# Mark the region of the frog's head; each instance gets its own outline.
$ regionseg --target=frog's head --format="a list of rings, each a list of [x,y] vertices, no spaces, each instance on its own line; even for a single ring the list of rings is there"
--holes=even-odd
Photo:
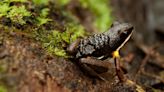
[[[110,47],[113,47],[117,49],[118,50],[128,41],[132,33],[134,28],[131,24],[127,23],[121,23],[115,22],[112,26],[110,30],[108,31],[109,33],[108,32],[110,39],[110,43],[112,46]]]

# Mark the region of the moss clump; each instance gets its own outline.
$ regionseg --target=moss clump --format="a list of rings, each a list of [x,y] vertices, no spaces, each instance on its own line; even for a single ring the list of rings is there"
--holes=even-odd
[[[48,5],[49,0],[32,0],[33,3],[37,5]]]
[[[52,6],[53,4],[54,3],[49,3],[49,0],[32,0],[31,2],[27,0],[2,0],[4,1],[0,2],[0,8],[2,9],[0,12],[0,18],[3,19],[5,18],[10,19],[11,22],[13,26],[9,27],[12,28],[10,31],[22,31],[14,28],[14,24],[16,23],[20,25],[29,25],[25,22],[30,21],[31,21],[30,28],[26,28],[26,29],[30,29],[28,33],[35,33],[34,36],[34,38],[41,42],[41,43],[45,49],[45,50],[51,54],[64,57],[67,57],[65,49],[68,45],[79,37],[85,36],[84,35],[84,28],[79,24],[72,19],[70,19],[66,16],[64,17],[68,18],[69,22],[68,21],[64,21],[65,23],[63,27],[62,25],[61,27],[60,22],[64,22],[61,20],[54,20],[56,19],[54,16],[54,15],[58,17],[56,18],[64,18],[63,12],[60,13],[61,10],[56,8]],[[61,0],[63,1],[59,1],[63,4],[69,1],[70,0]],[[53,9],[54,10],[55,9],[56,11],[49,11]],[[23,32],[27,32],[27,30],[23,30]],[[6,28],[7,31],[10,28]],[[50,4],[51,4],[51,6],[47,5]],[[63,6],[59,6],[57,7],[61,7]],[[2,67],[1,71],[3,69]],[[56,27],[51,27],[54,26]],[[63,31],[65,32],[60,32]]]
[[[29,1],[27,0],[5,0],[3,1],[14,2],[19,2],[23,3]]]
[[[78,25],[71,25],[67,26],[67,27],[65,32],[60,32],[56,30],[54,30],[46,35],[44,35],[38,38],[41,40],[41,41],[44,47],[44,49],[45,47],[47,51],[51,54],[63,57],[68,57],[68,55],[66,53],[65,49],[68,45],[74,41],[79,37],[83,37],[85,33],[83,27]]]
[[[16,6],[17,5],[10,6],[10,3],[15,2],[26,2],[26,0],[2,0],[0,3],[0,10],[1,8],[0,14],[0,18],[5,17],[9,18],[12,22],[14,22],[18,23],[22,25],[26,23],[25,22],[24,18],[27,17],[31,16],[31,13],[26,9],[24,5]]]
[[[45,24],[53,20],[51,20],[51,19],[47,17],[49,13],[49,8],[43,8],[40,13],[38,17],[36,18],[37,22],[37,25],[40,26]]]
[[[0,86],[0,92],[7,92],[7,88],[1,85]]]
[[[24,5],[18,7],[16,6],[12,6],[10,11],[9,12],[7,16],[9,18],[14,22],[17,22],[21,24],[22,25],[26,23],[24,19],[22,18],[31,16],[31,13],[28,11],[26,9]]]
[[[47,7],[46,5],[48,4],[49,0],[32,0],[31,2],[27,0],[2,0],[0,3],[0,9],[1,9],[0,13],[0,17],[1,19],[6,18],[8,18],[13,24],[16,23],[20,24],[21,25],[25,25],[26,23],[26,21],[31,21],[31,19],[34,26],[35,24],[39,26],[43,25],[50,21],[51,21],[51,19],[47,17],[49,13],[49,8],[45,8]],[[35,11],[30,11],[30,10],[34,10]]]
[[[71,0],[55,0],[56,4],[57,3],[61,6],[67,5]]]
[[[0,9],[1,9],[0,13],[0,17],[6,16],[8,13],[8,11],[12,8],[8,6],[10,5],[7,3],[2,3],[1,1],[0,5]]]

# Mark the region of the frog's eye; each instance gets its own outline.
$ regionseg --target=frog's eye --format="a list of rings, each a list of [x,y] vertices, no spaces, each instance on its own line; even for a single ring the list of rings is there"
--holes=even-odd
[[[131,27],[128,29],[123,31],[123,34],[127,35],[131,33],[133,29],[133,27]]]
[[[124,32],[123,30],[123,34],[128,34],[128,31],[126,29]]]
[[[115,24],[111,24],[111,27],[115,26],[113,25]]]
[[[116,22],[112,23],[111,27],[113,27],[120,24],[118,21],[114,21]]]

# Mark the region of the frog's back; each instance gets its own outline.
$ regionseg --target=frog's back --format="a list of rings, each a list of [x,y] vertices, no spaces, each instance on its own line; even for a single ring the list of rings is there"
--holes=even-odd
[[[91,56],[89,55],[93,56],[98,57],[103,55],[108,52],[111,53],[109,52],[111,51],[107,50],[109,46],[108,46],[110,41],[110,37],[107,35],[103,33],[99,34],[95,34],[85,39],[83,39],[81,40],[79,45],[78,47],[78,51],[76,55],[76,58],[78,58],[86,56]]]

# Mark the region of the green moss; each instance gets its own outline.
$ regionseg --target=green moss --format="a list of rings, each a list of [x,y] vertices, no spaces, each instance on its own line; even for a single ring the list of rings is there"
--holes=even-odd
[[[8,14],[7,17],[10,18],[13,22],[17,22],[21,24],[25,24],[26,22],[22,19],[25,17],[31,16],[31,13],[28,11],[26,9],[24,5],[18,7],[16,6],[12,6],[11,9]]]
[[[111,15],[111,8],[109,6],[109,0],[80,0],[81,3],[84,8],[87,8],[92,11],[92,12],[95,16],[94,24],[96,28],[97,27],[100,31],[106,31],[112,23],[113,19],[113,17]]]
[[[8,15],[7,14],[7,13],[11,8],[11,6],[10,8],[8,3],[3,3],[5,4],[0,3],[0,10],[1,8],[0,13],[0,17]]]
[[[11,19],[12,22],[20,23],[21,24],[25,24],[25,22],[23,18],[26,17],[31,16],[31,13],[28,11],[26,9],[24,5],[18,6],[13,5],[15,6],[10,6],[8,5],[12,2],[24,2],[27,0],[3,0],[2,2],[1,0],[0,7],[1,11],[0,12],[0,19],[2,17],[6,17]]]
[[[40,16],[43,17],[47,17],[49,13],[50,9],[49,11],[49,8],[43,8],[41,11]]]
[[[62,6],[66,5],[72,0],[55,0],[56,3]]]
[[[60,32],[56,30],[55,30],[51,32],[46,36],[45,35],[39,38],[42,38],[41,41],[44,47],[46,48],[47,52],[49,52],[51,54],[63,57],[67,57],[66,51],[64,49],[66,46],[74,41],[79,37],[83,37],[85,33],[83,27],[78,25],[68,25],[66,31],[64,32]]]
[[[0,10],[1,8],[0,14],[0,18],[1,18],[5,17],[10,19],[12,22],[13,23],[17,23],[22,25],[26,24],[26,20],[27,22],[30,18],[31,17],[33,16],[34,18],[32,21],[35,26],[35,22],[36,24],[36,25],[40,26],[47,23],[47,22],[51,21],[51,19],[47,17],[49,13],[49,8],[46,8],[46,6],[44,5],[48,4],[49,0],[33,0],[34,3],[30,4],[32,5],[27,5],[25,8],[25,4],[24,6],[23,2],[29,2],[31,1],[23,0],[2,0],[2,2],[0,2]],[[32,7],[36,8],[37,12],[34,13],[37,15],[32,15],[32,13],[26,9],[30,8]],[[23,4],[18,5],[20,6],[16,5],[8,6],[13,2],[20,2]],[[43,5],[42,6],[42,7],[39,6]],[[45,8],[43,8],[44,6]]]
[[[51,21],[51,19],[42,17],[38,17],[36,18],[37,20],[37,25],[40,26],[47,23],[47,22]]]
[[[34,4],[39,5],[48,5],[49,0],[32,0]]]
[[[4,1],[15,2],[22,2],[23,3],[28,1],[26,0],[6,0]]]
[[[34,24],[30,24],[30,28],[28,28],[24,30],[23,31],[24,32],[27,30],[29,30],[29,34],[31,32],[35,32],[35,34],[34,38],[41,42],[41,43],[47,52],[54,55],[65,57],[67,57],[67,54],[65,50],[67,46],[77,39],[78,37],[82,37],[86,34],[85,33],[83,26],[80,25],[76,19],[70,17],[74,17],[71,15],[64,15],[63,11],[64,12],[68,12],[63,10],[61,11],[60,9],[63,9],[63,7],[59,6],[59,10],[57,9],[52,7],[48,7],[49,1],[50,0],[32,0],[33,3],[20,3],[10,6],[9,6],[11,2],[31,2],[27,0],[4,0],[4,2],[0,2],[0,8],[2,9],[0,12],[0,18],[6,17],[10,19],[14,25],[14,23],[17,23],[22,25],[26,24],[26,21],[30,18],[32,17],[32,23]],[[60,3],[62,6],[67,4],[70,0],[58,0],[58,4]],[[15,30],[17,28],[13,29],[13,27],[15,26],[11,26],[9,31]],[[54,13],[55,11],[57,15],[54,18],[53,14],[48,14],[50,13]],[[56,20],[54,19],[59,17],[60,19],[56,21]],[[56,10],[54,11],[50,11],[52,8]],[[2,66],[2,69],[0,70],[4,71]],[[29,10],[34,10],[32,11],[27,11]],[[20,28],[19,32],[20,31],[22,31]],[[26,20],[23,19],[26,18]],[[64,25],[62,24],[65,23]],[[30,29],[33,28],[35,29]],[[63,31],[65,32],[60,32]],[[68,18],[68,22],[67,20]],[[62,25],[62,29],[61,27]]]
[[[7,70],[5,65],[0,65],[0,73],[3,73],[7,71],[5,70]]]
[[[70,33],[68,34],[72,36],[70,36],[70,40],[69,44],[76,40],[76,39],[80,37],[84,37],[85,36],[85,32],[83,26],[79,25],[73,25],[69,27],[68,26],[68,30],[71,30],[69,31]]]
[[[52,21],[51,19],[47,17],[49,13],[49,8],[43,8],[40,13],[40,15],[36,18],[37,22],[37,25],[40,26],[47,23],[47,22]]]
[[[7,92],[7,88],[1,85],[0,86],[0,92]]]

